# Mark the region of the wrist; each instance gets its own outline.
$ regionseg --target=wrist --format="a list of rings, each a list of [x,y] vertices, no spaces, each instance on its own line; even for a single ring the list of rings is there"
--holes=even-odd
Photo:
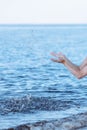
[[[65,64],[67,60],[66,56],[64,54],[63,58],[63,62],[62,62],[65,66]]]

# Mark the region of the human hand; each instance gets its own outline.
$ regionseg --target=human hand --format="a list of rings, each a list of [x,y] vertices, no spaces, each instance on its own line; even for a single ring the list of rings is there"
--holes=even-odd
[[[65,59],[65,55],[60,52],[61,53],[57,53],[51,52],[51,55],[57,58],[55,59],[56,58],[52,58],[50,59],[54,62],[63,63],[64,65]]]

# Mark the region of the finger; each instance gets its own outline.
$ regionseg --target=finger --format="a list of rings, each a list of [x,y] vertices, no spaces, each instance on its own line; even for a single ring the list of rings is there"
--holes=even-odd
[[[52,52],[51,53],[52,56],[58,57],[58,55],[56,53]]]
[[[52,58],[51,60],[54,62],[58,62],[58,60]]]
[[[58,57],[60,57],[64,55],[60,52],[58,53],[57,54]]]
[[[57,57],[62,57],[64,55],[60,52],[58,53],[52,52],[51,51],[51,55],[56,57],[59,58]]]

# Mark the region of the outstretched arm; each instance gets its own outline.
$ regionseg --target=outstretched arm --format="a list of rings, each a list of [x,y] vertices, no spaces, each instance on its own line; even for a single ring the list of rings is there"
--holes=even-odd
[[[55,54],[57,53],[51,53],[52,55],[56,57],[56,59],[52,58],[54,59],[51,59],[52,61],[64,64],[68,69],[71,73],[79,79],[82,78],[87,75],[87,60],[86,58],[80,66],[78,66],[76,65],[71,62],[66,56],[61,53]]]
[[[80,69],[82,69],[87,66],[87,57],[86,57],[80,66]]]

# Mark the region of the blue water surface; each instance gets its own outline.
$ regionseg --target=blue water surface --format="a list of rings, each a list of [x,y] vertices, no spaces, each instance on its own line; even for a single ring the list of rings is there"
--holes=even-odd
[[[60,64],[54,63],[49,59],[53,57],[49,54],[53,51],[56,52],[63,52],[74,64],[80,65],[87,55],[87,25],[0,25],[0,128],[7,128],[26,123],[45,119],[47,120],[61,118],[73,114],[87,111],[87,77],[80,80],[76,79],[64,66]]]

